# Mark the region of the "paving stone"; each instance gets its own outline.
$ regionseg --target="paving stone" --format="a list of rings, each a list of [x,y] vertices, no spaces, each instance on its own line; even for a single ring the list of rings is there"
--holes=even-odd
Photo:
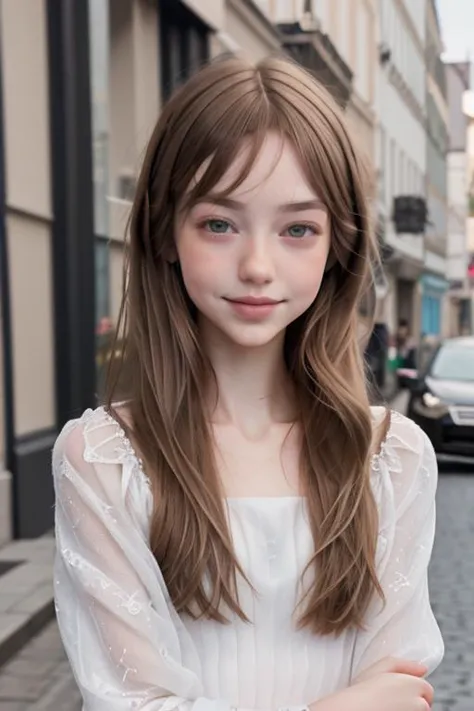
[[[29,617],[26,613],[6,613],[4,614],[0,614],[0,647],[4,640],[9,638],[18,628],[22,626],[28,621]]]
[[[58,668],[58,662],[47,658],[43,660],[38,659],[32,660],[19,655],[2,668],[2,674],[19,677],[43,677],[51,673]],[[63,667],[62,671],[65,671]]]
[[[4,701],[0,700],[0,711],[28,711],[25,702],[16,702]]]
[[[37,588],[29,595],[17,602],[12,609],[15,612],[31,614],[42,608],[50,602],[53,595],[53,587],[52,582],[50,579],[47,584]]]
[[[10,593],[8,594],[4,593],[0,595],[0,614],[4,613],[12,609],[14,605],[18,603],[18,596]]]
[[[11,700],[16,701],[22,700],[27,701],[35,701],[39,699],[42,693],[48,685],[49,681],[47,677],[33,677],[35,676],[21,677],[14,676],[7,674],[2,674],[0,681],[0,699],[7,701]]]
[[[446,650],[444,661],[430,678],[436,693],[436,705],[432,711],[474,711],[474,556],[470,554],[474,549],[474,476],[445,473],[440,476],[437,500],[437,532],[430,573],[430,594],[434,610],[444,637]]]

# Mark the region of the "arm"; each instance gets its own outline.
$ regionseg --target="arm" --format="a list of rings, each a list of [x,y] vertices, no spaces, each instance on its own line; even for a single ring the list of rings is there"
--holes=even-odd
[[[56,529],[55,594],[58,621],[64,645],[84,701],[84,711],[231,711],[229,700],[204,698],[198,652],[172,605],[159,568],[148,544],[146,503],[129,467],[105,463],[86,450],[82,425],[67,426],[55,445],[53,467],[56,498]]]
[[[437,483],[437,464],[432,445],[424,433],[407,419],[396,417],[386,454],[380,464],[380,476],[384,490],[380,505],[381,533],[379,537],[380,555],[379,567],[381,584],[386,597],[385,607],[378,598],[370,605],[366,629],[358,634],[354,651],[352,670],[353,679],[374,663],[387,656],[396,657],[423,663],[430,673],[441,662],[444,650],[442,638],[430,606],[427,573],[433,545],[435,529],[435,498]]]

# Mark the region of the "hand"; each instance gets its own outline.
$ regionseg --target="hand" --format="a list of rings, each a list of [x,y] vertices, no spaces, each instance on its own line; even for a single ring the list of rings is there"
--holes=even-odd
[[[420,676],[401,672],[382,670],[390,667],[394,662],[402,664],[402,660],[384,660],[363,673],[353,685],[342,691],[310,705],[310,711],[381,711],[429,711],[433,702],[433,690],[430,684]],[[405,662],[405,664],[412,665],[413,663]]]

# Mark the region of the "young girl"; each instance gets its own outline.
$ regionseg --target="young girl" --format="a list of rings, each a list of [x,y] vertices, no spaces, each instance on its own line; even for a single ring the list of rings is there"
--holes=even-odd
[[[124,301],[124,360],[107,404],[66,425],[54,451],[57,550],[55,590],[61,634],[88,711],[205,711],[301,709],[316,711],[414,711],[431,707],[433,691],[423,677],[442,660],[443,644],[428,601],[427,570],[434,534],[437,469],[432,447],[420,430],[403,416],[369,407],[357,333],[359,304],[374,255],[367,186],[357,150],[348,135],[341,112],[327,92],[299,67],[281,59],[267,59],[256,67],[239,58],[219,60],[191,79],[163,110],[149,144],[132,211],[129,260]],[[116,404],[126,368],[130,369],[125,403]]]

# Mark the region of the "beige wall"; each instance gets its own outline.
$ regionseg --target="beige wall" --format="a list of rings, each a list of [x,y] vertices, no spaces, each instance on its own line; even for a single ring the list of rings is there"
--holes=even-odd
[[[51,255],[51,194],[47,38],[45,0],[14,0],[2,0],[0,7],[3,66],[6,169],[7,232],[10,266],[15,412],[15,433],[19,435],[55,425],[54,369]]]
[[[55,426],[53,346],[51,245],[49,222],[42,222],[28,216],[10,213],[7,217],[7,229],[11,276],[10,292],[13,334],[15,410],[15,429],[17,435],[23,435],[35,430]]]
[[[49,140],[48,76],[45,5],[44,0],[16,0],[12,2],[1,0],[1,19],[3,78],[5,100],[4,104],[7,201],[9,205],[50,219],[51,215]]]
[[[220,30],[223,29],[225,22],[225,0],[183,0],[186,5],[199,17],[212,28],[216,30]]]
[[[19,436],[55,425],[54,365],[51,257],[51,189],[49,121],[48,70],[45,0],[0,0],[0,22],[3,74],[7,246],[10,272],[14,404],[15,410],[15,434]],[[11,476],[3,470],[4,448],[4,402],[2,391],[0,397],[1,464],[0,469],[0,546],[11,537]]]
[[[227,35],[231,37],[238,47],[254,61],[258,61],[280,49],[280,45],[274,33],[264,21],[258,21],[260,16],[251,12],[242,0],[227,0],[226,7],[224,30]]]
[[[137,175],[145,147],[158,117],[160,106],[159,88],[160,84],[158,57],[158,18],[155,6],[144,0],[114,0],[110,4],[110,64],[109,87],[109,158],[110,234],[113,239],[122,240],[129,206],[120,199],[118,188],[119,175],[123,174]]]
[[[122,292],[122,252],[121,247],[125,234],[131,204],[119,196],[118,182],[121,172],[133,176],[138,174],[146,145],[158,117],[161,104],[160,88],[158,35],[159,21],[156,5],[145,0],[110,0],[110,22],[109,127],[109,234],[111,238],[109,266],[110,282],[109,288],[110,316],[116,320]]]
[[[373,0],[351,0],[350,5],[351,18],[350,16],[351,27],[358,28],[359,16],[366,18],[367,39],[363,46],[358,46],[358,42],[363,41],[357,32],[350,33],[350,39],[349,52],[346,60],[354,73],[353,88],[353,93],[347,109],[348,118],[359,145],[373,165],[375,161],[375,136],[376,118],[374,108],[376,80],[377,56],[377,2]],[[360,84],[358,74],[363,71],[365,75],[364,81]],[[337,7],[342,10],[343,3],[338,2]],[[361,64],[361,55],[365,58]]]

